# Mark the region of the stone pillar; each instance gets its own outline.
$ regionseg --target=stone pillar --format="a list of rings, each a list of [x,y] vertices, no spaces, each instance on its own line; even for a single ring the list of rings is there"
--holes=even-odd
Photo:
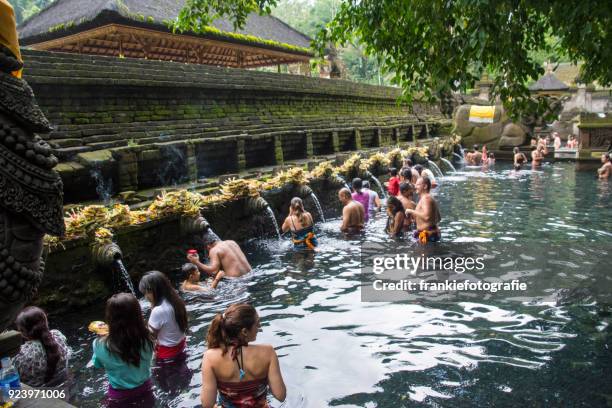
[[[399,128],[393,128],[392,131],[394,141],[396,144],[400,144],[400,133],[401,133]]]
[[[123,149],[119,148],[112,151],[113,158],[117,161],[118,177],[118,192],[131,191],[138,191],[138,158],[136,152],[129,148]]]
[[[245,141],[244,139],[241,135],[237,140],[237,165],[238,171],[242,171],[246,169],[246,164],[245,145]]]
[[[337,131],[333,131],[331,135],[332,138],[332,142],[333,152],[339,152],[340,150],[339,136]]]
[[[413,125],[411,125],[410,130],[411,128],[412,142],[416,142],[418,138],[418,137],[415,130],[415,126]]]
[[[280,135],[275,135],[273,139],[274,145],[275,159],[275,163],[276,165],[280,165],[284,164],[284,159],[282,145],[282,140]]]
[[[187,174],[189,181],[193,181],[197,180],[198,176],[197,159],[196,152],[196,148],[195,144],[191,143],[186,143],[185,147],[186,159]]]
[[[355,129],[354,132],[354,139],[355,149],[357,150],[361,150],[362,148],[361,133],[359,129]]]
[[[424,126],[425,128],[425,134],[427,139],[431,138],[430,137],[430,132],[429,127],[427,123],[426,122]]]
[[[375,142],[378,148],[379,147],[383,146],[385,144],[383,139],[382,136],[382,132],[380,128],[376,128],[375,133]]]
[[[309,158],[313,156],[314,155],[313,136],[311,132],[306,132],[305,135],[305,139],[306,157]]]

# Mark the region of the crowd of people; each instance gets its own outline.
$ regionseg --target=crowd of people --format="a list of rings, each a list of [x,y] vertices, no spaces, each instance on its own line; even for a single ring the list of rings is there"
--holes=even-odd
[[[154,379],[162,389],[165,381],[154,374],[165,366],[175,367],[172,376],[190,380],[191,374],[185,363],[189,324],[185,302],[166,275],[158,271],[150,271],[141,278],[138,288],[151,305],[150,317],[146,321],[139,300],[131,293],[116,293],[106,302],[105,321],[94,330],[98,335],[93,342],[92,366],[104,370],[108,381],[105,405],[112,407],[149,407],[155,404],[153,389]],[[207,337],[207,349],[204,354],[201,367],[202,376],[201,403],[203,407],[267,407],[268,390],[279,401],[285,400],[286,392],[277,354],[271,345],[254,345],[261,321],[254,306],[239,302],[216,315],[209,326]],[[438,186],[435,177],[428,169],[405,160],[401,169],[391,168],[386,188],[388,195],[385,204],[387,221],[386,230],[390,237],[401,238],[411,235],[416,241],[424,244],[439,241],[441,237],[439,225],[441,218],[438,204],[430,192]],[[36,387],[48,387],[64,383],[68,377],[68,367],[72,352],[64,336],[58,330],[50,330],[45,312],[39,308],[31,306],[24,309],[16,319],[16,326],[25,340],[14,362],[23,382]],[[201,262],[197,250],[190,250],[181,269],[185,280],[180,285],[180,291],[199,293],[213,292],[223,278],[239,278],[253,269],[236,241],[222,240],[210,229],[202,236],[202,243],[208,254],[208,263]],[[355,177],[350,188],[339,189],[338,197],[343,206],[340,232],[350,235],[362,233],[366,224],[382,212],[383,202],[367,181]],[[298,250],[315,250],[318,244],[312,215],[305,210],[303,200],[295,196],[290,203],[288,215],[281,226],[283,233],[290,233],[294,248]],[[494,156],[483,147],[481,152],[476,145],[473,151],[466,154],[466,161],[483,164],[495,162]],[[541,138],[533,146],[531,159],[536,167],[547,153],[546,140]],[[607,179],[612,175],[612,161],[609,153],[601,155],[602,166],[598,171],[598,178]],[[518,169],[529,161],[526,155],[515,147],[514,166]]]

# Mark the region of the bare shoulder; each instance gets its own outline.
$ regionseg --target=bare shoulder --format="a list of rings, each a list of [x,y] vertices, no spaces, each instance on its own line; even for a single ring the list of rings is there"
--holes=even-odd
[[[207,349],[204,353],[204,359],[208,361],[212,364],[221,360],[223,356],[223,350],[220,348],[215,348],[211,349]]]
[[[276,353],[273,346],[269,344],[252,344],[254,345],[249,345],[248,348],[253,352],[261,356],[270,357],[276,354]]]

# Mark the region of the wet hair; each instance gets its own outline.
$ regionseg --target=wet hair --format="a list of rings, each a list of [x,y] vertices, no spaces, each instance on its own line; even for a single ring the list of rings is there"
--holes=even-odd
[[[242,337],[242,329],[251,330],[257,321],[257,313],[254,307],[245,303],[240,303],[229,306],[224,313],[216,315],[213,319],[208,330],[207,339],[207,343],[208,349],[218,348],[222,348],[222,353],[225,354],[230,346],[243,346],[247,345],[247,340]]]
[[[198,270],[197,266],[195,264],[191,263],[185,263],[181,268],[182,272],[184,275],[187,280],[194,272]]]
[[[520,153],[520,151],[519,147],[514,147],[513,152],[515,154]]]
[[[210,229],[209,229],[202,235],[201,240],[203,245],[207,246],[212,244],[220,240],[219,236],[216,234]]]
[[[394,196],[390,196],[387,200],[387,207],[392,209],[391,210],[392,214],[394,215],[398,212],[403,212],[404,208],[402,203],[398,198]]]
[[[347,198],[352,198],[350,190],[348,188],[344,187],[345,188],[340,189],[339,194]]]
[[[302,199],[298,197],[293,197],[290,203],[290,208],[294,211],[299,221],[302,225],[304,225],[306,221],[305,212]]]
[[[473,144],[473,147],[474,151],[478,151],[479,147],[476,143],[474,146]]]
[[[406,179],[411,180],[412,176],[412,172],[410,167],[406,168],[404,168],[401,172],[401,176]]]
[[[16,318],[16,327],[24,336],[31,340],[39,340],[43,346],[46,356],[46,362],[45,383],[49,382],[55,375],[60,358],[60,347],[51,334],[48,325],[47,316],[43,310],[33,305],[22,310]]]
[[[354,178],[352,181],[352,188],[358,193],[360,193],[363,187],[362,180],[359,178]]]
[[[413,187],[412,183],[406,182],[404,182],[400,184],[399,189],[400,193],[404,193],[406,191],[414,190],[414,185]]]
[[[141,362],[141,353],[143,349],[152,349],[153,343],[150,332],[144,320],[141,308],[137,298],[132,293],[120,293],[114,295],[107,300],[105,318],[109,328],[109,332],[107,337],[103,341],[110,352],[119,356],[119,358],[125,362],[134,366],[139,367]]]
[[[425,184],[427,188],[427,191],[430,191],[431,189],[431,180],[426,176],[421,176],[420,178],[422,179]]]
[[[365,188],[369,189],[370,187],[369,181],[365,180],[363,180],[362,183],[363,188]]]
[[[141,279],[139,283],[139,289],[143,294],[152,293],[154,306],[159,306],[166,299],[173,307],[176,321],[181,331],[186,333],[188,326],[188,319],[185,304],[166,276],[162,273],[158,271],[149,271]]]
[[[398,172],[397,168],[395,168],[393,167],[389,169],[389,172],[392,177],[393,177],[397,176]]]
[[[490,152],[488,157],[490,158],[494,158],[495,157],[493,152]]]
[[[602,153],[602,154],[606,160],[607,161],[611,161],[612,159],[612,154],[608,153]]]
[[[414,166],[414,168],[417,172],[420,176],[424,168],[422,165],[418,164],[419,165]]]

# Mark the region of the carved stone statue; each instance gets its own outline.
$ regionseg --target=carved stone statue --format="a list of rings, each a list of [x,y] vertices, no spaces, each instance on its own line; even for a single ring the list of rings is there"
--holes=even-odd
[[[49,133],[51,126],[37,105],[32,90],[20,76],[21,64],[14,22],[10,28],[5,23],[7,13],[13,11],[4,0],[0,0],[1,25],[0,30],[0,240],[0,332],[5,329],[13,322],[16,315],[31,298],[41,282],[44,266],[42,255],[44,234],[61,235],[65,232],[62,212],[63,198],[62,180],[53,168],[58,162],[49,145],[35,133]],[[6,40],[13,37],[13,43]]]

